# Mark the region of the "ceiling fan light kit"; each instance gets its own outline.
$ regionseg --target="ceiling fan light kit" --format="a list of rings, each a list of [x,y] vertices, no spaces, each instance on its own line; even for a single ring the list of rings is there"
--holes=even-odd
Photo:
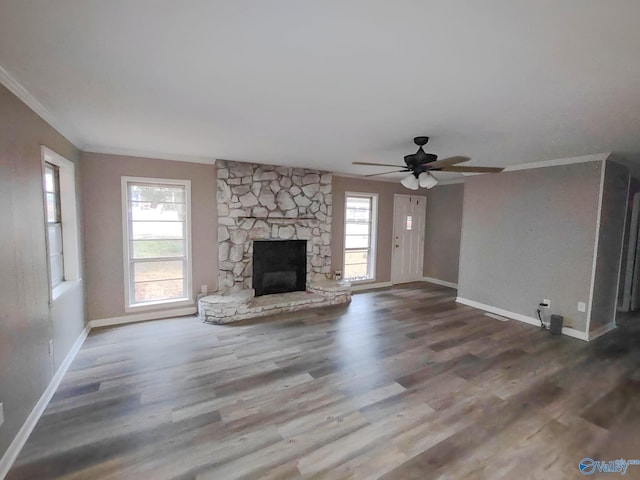
[[[429,137],[425,136],[414,137],[414,143],[419,147],[416,153],[404,156],[405,166],[364,162],[353,162],[354,165],[363,165],[397,167],[402,169],[400,170],[371,174],[365,176],[375,176],[401,172],[411,172],[401,180],[401,184],[405,187],[411,190],[416,190],[420,187],[429,189],[437,185],[439,181],[430,173],[434,171],[469,173],[500,173],[504,168],[492,167],[474,167],[456,166],[457,164],[469,161],[471,157],[459,156],[454,156],[439,160],[437,155],[425,152],[422,147],[429,141]]]
[[[418,190],[419,186],[419,181],[413,174],[409,174],[401,180],[401,184],[406,188],[412,190]]]
[[[425,188],[429,189],[434,187],[438,184],[438,180],[433,176],[427,172],[421,172],[418,177],[419,185],[421,188]]]

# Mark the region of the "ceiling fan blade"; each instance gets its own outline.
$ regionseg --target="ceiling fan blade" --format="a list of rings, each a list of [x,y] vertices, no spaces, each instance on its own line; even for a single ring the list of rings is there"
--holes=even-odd
[[[399,165],[388,164],[384,164],[365,162],[352,162],[353,165],[360,165],[379,166],[392,167],[405,168],[405,166]]]
[[[471,166],[467,167],[461,166],[462,167],[450,166],[449,167],[445,167],[440,170],[446,172],[457,172],[480,173],[498,173],[504,170],[503,168],[495,167],[475,167]]]
[[[454,156],[431,162],[425,165],[430,168],[440,168],[468,161],[472,158],[464,156]]]
[[[385,172],[373,174],[363,175],[366,177],[370,177],[375,176],[388,174],[402,172],[407,172],[411,170],[406,169],[402,169],[404,170],[396,170],[388,172]]]

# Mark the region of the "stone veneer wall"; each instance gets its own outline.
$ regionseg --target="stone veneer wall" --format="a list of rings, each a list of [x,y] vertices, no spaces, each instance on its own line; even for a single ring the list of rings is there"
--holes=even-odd
[[[219,258],[219,293],[229,293],[252,287],[252,270],[253,240],[283,240],[292,239],[307,240],[307,285],[311,281],[329,277],[331,265],[332,175],[323,171],[218,160],[217,167],[218,236]]]

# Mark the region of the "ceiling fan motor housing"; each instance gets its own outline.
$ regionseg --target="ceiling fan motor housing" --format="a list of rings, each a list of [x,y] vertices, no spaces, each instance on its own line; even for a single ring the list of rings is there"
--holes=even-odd
[[[429,153],[425,153],[421,146],[415,154],[407,155],[403,158],[408,168],[413,169],[417,169],[424,165],[432,162],[437,160],[437,155]]]

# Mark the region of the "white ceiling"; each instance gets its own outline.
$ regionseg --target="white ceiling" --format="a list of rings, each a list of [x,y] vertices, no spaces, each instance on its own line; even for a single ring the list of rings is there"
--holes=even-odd
[[[380,0],[222,0],[0,0],[0,66],[48,109],[69,136],[82,148],[224,159],[321,168],[354,174],[378,172],[382,169],[351,166],[353,160],[401,164],[403,156],[416,150],[411,138],[419,134],[433,137],[426,150],[442,157],[457,154],[472,156],[471,165],[505,165],[609,151],[632,155],[640,154],[640,2],[636,0],[485,0],[434,1]]]

